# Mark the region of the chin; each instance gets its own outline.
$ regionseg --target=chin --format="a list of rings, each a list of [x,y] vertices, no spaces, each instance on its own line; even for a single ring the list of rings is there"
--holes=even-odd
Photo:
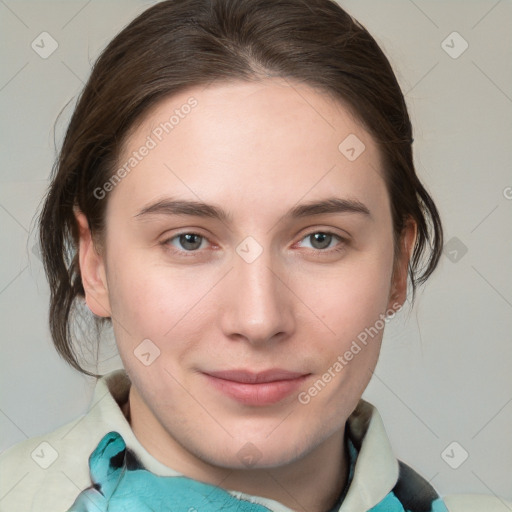
[[[240,449],[233,452],[219,454],[219,453],[203,456],[203,460],[211,465],[227,469],[240,470],[248,470],[267,469],[286,466],[300,459],[305,454],[298,453],[296,448],[290,449],[286,451],[281,450],[278,452],[273,451],[270,447],[259,447],[250,442],[246,442]]]
[[[229,469],[255,469],[272,468],[285,466],[301,459],[314,449],[323,440],[312,433],[308,437],[303,434],[292,436],[284,430],[281,435],[267,436],[263,434],[252,436],[234,436],[228,443],[225,438],[221,440],[210,439],[207,446],[196,446],[193,450],[196,456],[211,465]],[[222,450],[211,451],[212,446],[223,446]],[[315,443],[311,444],[306,443],[308,439],[315,439]]]

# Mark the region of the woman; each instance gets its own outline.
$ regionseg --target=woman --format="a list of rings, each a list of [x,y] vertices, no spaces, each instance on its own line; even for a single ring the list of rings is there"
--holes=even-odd
[[[139,16],[112,41],[99,58],[71,119],[40,219],[41,248],[51,289],[50,326],[56,349],[72,367],[87,374],[76,355],[70,334],[77,306],[85,302],[99,326],[111,321],[124,369],[99,377],[90,412],[51,434],[20,443],[2,455],[2,496],[9,492],[17,510],[186,510],[431,511],[502,510],[502,499],[480,496],[441,497],[423,477],[394,457],[376,408],[360,398],[376,366],[384,327],[406,301],[409,277],[411,293],[435,271],[442,245],[442,229],[436,206],[416,175],[412,157],[412,130],[404,99],[388,61],[369,33],[332,1],[174,0],[158,3]]]

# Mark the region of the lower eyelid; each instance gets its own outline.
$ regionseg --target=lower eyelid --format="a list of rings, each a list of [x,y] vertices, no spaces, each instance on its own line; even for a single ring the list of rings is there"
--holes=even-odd
[[[216,244],[212,243],[205,235],[191,231],[187,231],[179,233],[167,238],[161,242],[162,245],[170,247],[173,250],[179,253],[183,253],[191,255],[198,254],[208,249],[212,249],[219,248]],[[208,247],[202,249],[188,250],[182,249],[173,245],[171,241],[177,240],[181,235],[194,234],[199,236],[207,243]],[[330,235],[339,242],[335,246],[323,249],[307,248],[316,252],[327,252],[336,250],[348,243],[348,240],[336,233],[318,230],[318,231],[311,232],[303,236],[297,243],[299,243],[311,236],[317,233],[321,233]]]

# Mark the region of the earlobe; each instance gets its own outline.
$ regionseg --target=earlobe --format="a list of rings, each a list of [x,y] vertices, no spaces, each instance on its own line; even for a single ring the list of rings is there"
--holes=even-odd
[[[411,218],[406,223],[403,229],[400,240],[400,252],[394,268],[390,297],[388,306],[396,309],[397,304],[401,307],[405,302],[407,295],[407,283],[409,264],[414,248],[417,235],[417,223]]]
[[[78,246],[80,272],[85,293],[85,298],[88,308],[96,315],[102,317],[110,317],[111,313],[107,283],[106,279],[105,264],[103,256],[98,253],[94,245],[86,216],[79,210],[75,208],[75,217],[78,225],[79,233],[79,248]]]

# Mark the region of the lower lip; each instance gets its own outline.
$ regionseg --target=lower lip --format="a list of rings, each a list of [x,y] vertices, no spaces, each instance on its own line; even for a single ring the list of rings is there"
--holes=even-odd
[[[261,383],[242,383],[218,378],[205,374],[210,384],[221,392],[230,397],[245,405],[257,406],[270,405],[278,402],[282,400],[298,389],[309,375],[305,375],[295,379],[277,381]]]

